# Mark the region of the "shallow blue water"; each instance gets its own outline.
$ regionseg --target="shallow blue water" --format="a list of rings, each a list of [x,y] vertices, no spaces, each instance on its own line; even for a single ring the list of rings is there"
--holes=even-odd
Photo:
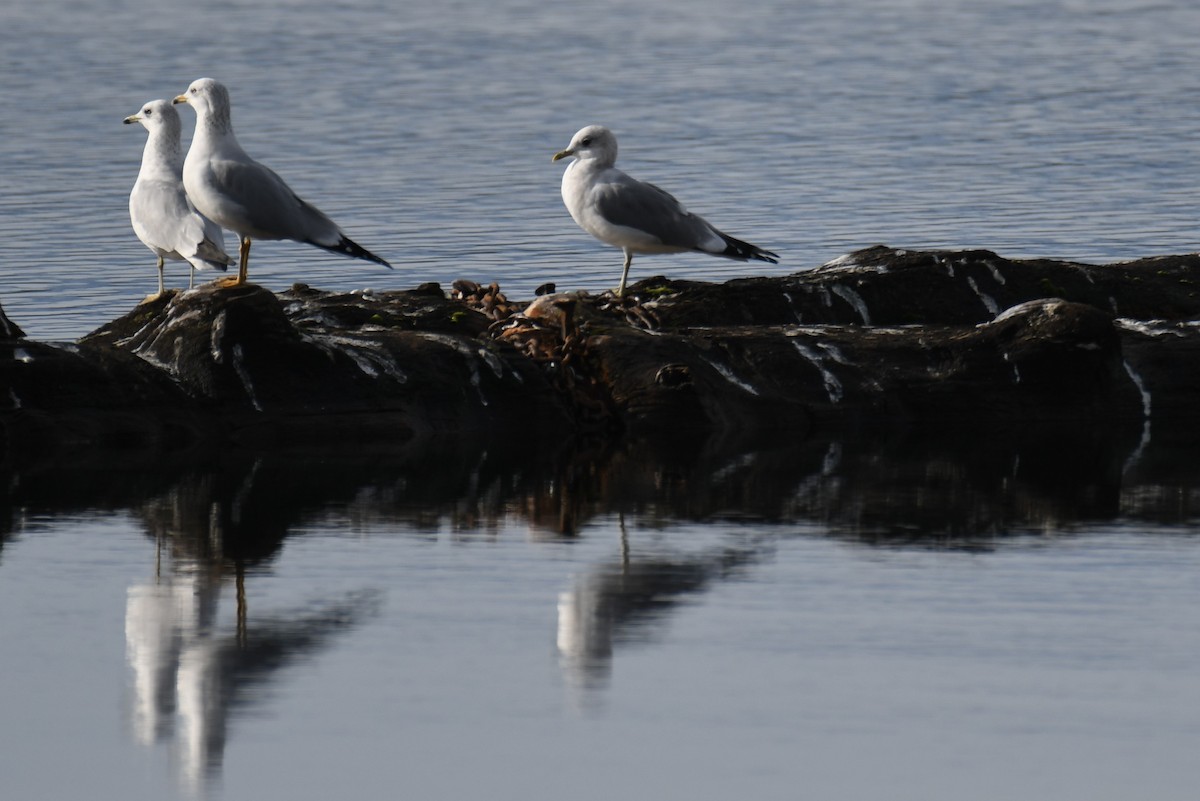
[[[412,287],[421,281],[496,280],[519,298],[547,279],[567,288],[605,289],[616,282],[621,257],[576,229],[557,197],[561,167],[548,160],[582,125],[600,121],[619,133],[623,167],[663,186],[725,229],[783,255],[778,268],[693,256],[640,258],[633,276],[660,273],[709,279],[810,268],[851,249],[881,242],[904,247],[987,247],[1008,255],[1105,261],[1196,250],[1193,207],[1198,122],[1194,35],[1200,28],[1200,8],[1145,2],[745,2],[661,0],[560,6],[517,1],[417,4],[292,2],[279,6],[126,2],[83,6],[53,0],[4,10],[0,100],[9,111],[0,140],[1,303],[36,338],[75,338],[123,311],[153,289],[153,259],[129,228],[125,200],[137,170],[144,133],[119,121],[149,98],[174,96],[200,75],[214,75],[232,88],[235,127],[244,146],[337,220],[351,235],[398,266],[394,273],[292,243],[259,243],[254,250],[254,280],[279,289],[299,280],[327,289]]]
[[[782,456],[757,454],[492,470],[495,453],[395,467],[384,455],[281,466],[269,457],[195,466],[60,465],[7,470],[7,517],[0,543],[0,773],[12,798],[599,798],[1192,799],[1200,731],[1196,480],[1190,455],[1156,458],[1157,432],[1146,449],[1056,461],[1070,450],[1050,443],[1042,460],[1006,441],[902,460],[836,443]],[[666,188],[724,229],[783,255],[778,268],[693,256],[638,258],[633,273],[710,279],[807,269],[863,245],[968,248],[1100,262],[1195,250],[1200,7],[1146,2],[645,0],[576,5],[525,2],[212,4],[46,1],[0,11],[0,304],[34,338],[73,339],[130,308],[155,286],[153,257],[132,234],[125,209],[145,135],[120,121],[148,99],[173,96],[202,74],[229,84],[240,142],[398,270],[391,272],[292,243],[255,243],[251,279],[280,290],[299,280],[325,289],[406,288],[424,281],[495,280],[520,298],[545,281],[596,291],[615,285],[621,257],[578,231],[561,205],[554,154],[585,123],[604,122],[620,136],[623,167]]]

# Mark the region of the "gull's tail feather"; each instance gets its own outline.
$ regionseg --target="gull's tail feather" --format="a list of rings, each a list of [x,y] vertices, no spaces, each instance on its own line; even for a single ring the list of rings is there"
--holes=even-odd
[[[233,260],[225,261],[220,261],[196,257],[187,260],[194,268],[204,270],[214,270],[223,272],[227,271],[228,266],[233,263]]]
[[[717,255],[744,261],[749,260],[758,260],[775,264],[779,259],[778,255],[754,245],[717,231],[726,244],[726,249]]]
[[[343,235],[335,245],[327,245],[312,241],[308,243],[332,252],[351,257],[367,260],[381,265],[390,269],[394,269],[387,261],[377,256]]]
[[[204,239],[198,247],[195,256],[187,260],[198,269],[213,269],[225,272],[228,266],[234,264],[235,260],[226,254],[222,249],[209,239]]]

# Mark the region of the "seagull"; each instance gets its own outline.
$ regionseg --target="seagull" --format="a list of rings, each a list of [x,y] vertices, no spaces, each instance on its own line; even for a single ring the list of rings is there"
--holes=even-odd
[[[390,264],[348,238],[328,216],[296,195],[276,173],[248,156],[236,139],[231,122],[229,93],[225,86],[210,78],[201,78],[192,82],[186,92],[174,98],[174,104],[187,103],[193,107],[197,116],[195,133],[183,166],[183,182],[193,203],[200,212],[240,236],[240,260],[238,276],[231,285],[246,283],[251,239],[279,240],[286,239],[307,243],[333,252],[374,262],[391,269]]]
[[[725,234],[700,217],[691,213],[673,196],[655,185],[637,180],[615,167],[618,149],[615,134],[601,125],[592,125],[579,130],[566,148],[553,156],[552,161],[574,156],[563,175],[561,191],[563,200],[571,216],[580,227],[604,243],[621,248],[625,254],[623,272],[616,296],[623,296],[633,254],[675,253],[693,251],[744,261],[753,259],[778,264],[778,255]]]
[[[158,292],[146,300],[155,300],[164,294],[164,259],[189,262],[192,275],[188,286],[192,288],[195,268],[225,270],[234,260],[224,252],[224,236],[220,227],[200,214],[187,198],[182,181],[183,157],[180,138],[181,124],[177,110],[167,100],[157,99],[148,102],[136,113],[125,118],[124,124],[140,123],[149,133],[144,149],[139,174],[129,197],[129,209],[132,226],[139,239],[157,256]]]

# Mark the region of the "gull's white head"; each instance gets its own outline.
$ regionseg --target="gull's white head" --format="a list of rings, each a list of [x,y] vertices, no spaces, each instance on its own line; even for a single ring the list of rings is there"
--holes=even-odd
[[[127,117],[122,121],[126,124],[139,123],[150,132],[162,131],[178,140],[180,134],[181,125],[178,113],[171,103],[163,99],[157,99],[148,102],[136,113]]]
[[[616,161],[618,149],[616,137],[610,130],[600,125],[590,125],[576,132],[566,149],[555,154],[551,161],[557,161],[563,158],[573,156],[582,161],[595,161],[602,167],[612,166]]]
[[[211,78],[201,78],[192,82],[185,93],[177,96],[173,100],[174,104],[185,103],[192,105],[198,116],[203,117],[207,116],[218,119],[228,119],[230,105],[228,91],[224,85]]]

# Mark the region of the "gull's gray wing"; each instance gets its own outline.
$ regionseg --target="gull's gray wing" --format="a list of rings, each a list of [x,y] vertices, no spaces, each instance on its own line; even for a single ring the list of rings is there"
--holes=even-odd
[[[612,170],[613,178],[594,184],[591,197],[597,211],[610,223],[635,229],[656,237],[665,245],[678,248],[707,250],[716,234],[711,226],[702,218],[691,213],[671,194],[653,184],[639,181],[617,170]]]
[[[280,176],[257,161],[215,160],[212,166],[214,178],[226,200],[233,208],[227,210],[249,230],[252,237],[289,239],[320,244],[336,243],[342,237],[338,227],[323,213],[297,196]]]

